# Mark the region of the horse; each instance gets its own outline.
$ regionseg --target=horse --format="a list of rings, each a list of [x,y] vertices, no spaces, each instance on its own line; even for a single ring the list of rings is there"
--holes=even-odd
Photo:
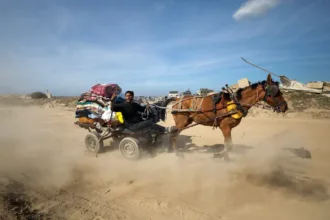
[[[183,154],[178,151],[176,144],[176,139],[182,130],[195,125],[211,126],[216,128],[219,127],[224,137],[224,148],[222,152],[214,153],[214,157],[229,160],[229,156],[228,152],[232,151],[233,145],[231,134],[232,129],[239,125],[243,117],[247,115],[249,109],[261,101],[263,101],[270,105],[272,109],[278,113],[282,112],[283,113],[288,110],[288,106],[279,87],[279,83],[274,81],[273,80],[270,74],[268,74],[267,79],[263,81],[252,84],[244,88],[240,88],[235,94],[229,91],[225,92],[222,91],[218,93],[205,96],[199,96],[187,95],[177,98],[174,104],[172,104],[172,112],[171,112],[175,122],[175,132],[172,133],[170,137],[170,145],[168,151],[171,152],[175,152],[177,156],[183,156]],[[236,113],[230,113],[231,106],[237,110]],[[191,125],[194,121],[196,124]]]

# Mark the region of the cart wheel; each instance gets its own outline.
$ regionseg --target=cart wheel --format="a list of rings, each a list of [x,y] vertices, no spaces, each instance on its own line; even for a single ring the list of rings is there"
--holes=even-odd
[[[99,140],[101,137],[101,135],[95,131],[88,133],[85,138],[85,145],[88,151],[95,153],[98,153],[102,151],[103,149],[103,142],[101,139],[99,142]]]
[[[119,148],[121,153],[125,158],[133,160],[137,159],[140,157],[140,153],[139,146],[138,147],[139,142],[137,139],[130,137],[125,137],[127,138],[122,139],[119,144]]]

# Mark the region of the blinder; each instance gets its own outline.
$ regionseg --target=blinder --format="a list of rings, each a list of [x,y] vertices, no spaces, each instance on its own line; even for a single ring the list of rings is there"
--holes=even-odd
[[[272,97],[272,98],[274,97],[278,94],[279,90],[278,86],[276,84],[274,85],[266,85],[265,87],[266,93],[264,97],[264,100],[262,101],[266,101],[268,97]]]
[[[273,110],[279,112],[280,108],[280,106],[281,106],[285,104],[283,101],[283,103],[279,101],[276,97],[278,95],[279,91],[279,89],[277,85],[276,84],[270,85],[266,84],[265,87],[266,94],[265,95],[263,101],[267,102],[266,101],[268,97],[273,98],[273,99],[275,102],[275,107],[274,105]]]

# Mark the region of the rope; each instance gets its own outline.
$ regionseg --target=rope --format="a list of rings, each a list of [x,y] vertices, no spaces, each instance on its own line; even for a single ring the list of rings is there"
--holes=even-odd
[[[166,109],[170,110],[171,108],[159,106],[158,105],[150,104],[150,106],[153,106],[160,109]]]

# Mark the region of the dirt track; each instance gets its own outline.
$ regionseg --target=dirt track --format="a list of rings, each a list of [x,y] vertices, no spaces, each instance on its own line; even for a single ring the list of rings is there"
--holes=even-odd
[[[235,161],[227,164],[221,160],[213,159],[211,153],[187,153],[183,161],[170,154],[161,154],[154,158],[147,158],[140,161],[131,162],[121,158],[119,152],[107,152],[96,157],[84,151],[84,137],[86,131],[74,126],[73,112],[57,109],[43,109],[35,107],[14,107],[4,106],[0,108],[3,120],[0,135],[0,219],[16,219],[15,215],[27,220],[29,216],[40,216],[34,219],[140,219],[187,219],[191,220],[240,219],[251,220],[261,219],[274,220],[311,219],[326,220],[330,219],[329,207],[330,165],[329,131],[330,121],[324,120],[302,120],[267,118],[246,118],[233,132],[234,143],[237,144]],[[179,140],[181,145],[185,143],[191,147],[216,147],[224,141],[221,132],[207,127],[197,126],[182,133]],[[310,151],[312,158],[302,159],[309,154],[300,147]],[[169,114],[168,124],[173,124]]]

